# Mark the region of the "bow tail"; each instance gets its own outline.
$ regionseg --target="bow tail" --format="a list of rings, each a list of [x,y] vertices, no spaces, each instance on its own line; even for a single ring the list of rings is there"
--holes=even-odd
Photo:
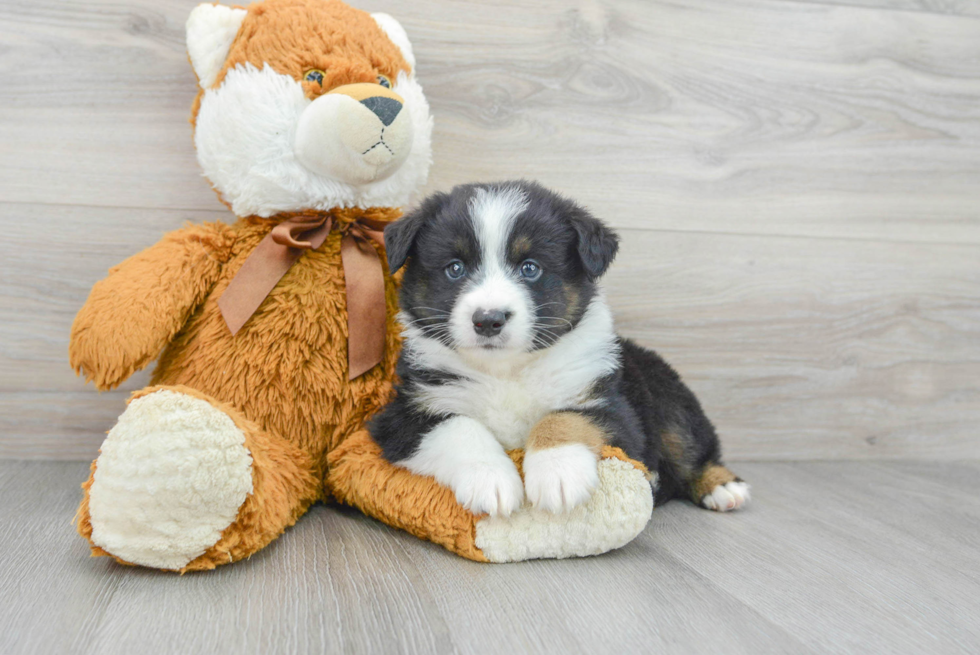
[[[283,247],[277,244],[269,233],[259,244],[247,259],[218,300],[218,306],[233,337],[240,330],[303,252],[297,249]]]
[[[382,265],[378,253],[368,241],[348,233],[341,241],[341,255],[344,272],[347,302],[349,379],[354,379],[380,363],[383,357],[386,328],[385,282]]]

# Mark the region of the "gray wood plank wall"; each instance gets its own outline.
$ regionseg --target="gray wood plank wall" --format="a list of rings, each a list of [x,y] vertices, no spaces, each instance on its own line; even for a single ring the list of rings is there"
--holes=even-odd
[[[436,116],[435,161],[427,191],[466,181],[530,177],[575,196],[623,232],[625,248],[607,282],[622,332],[660,350],[691,383],[723,434],[730,459],[978,457],[980,410],[980,9],[972,0],[733,0],[541,2],[357,0],[353,4],[399,17],[416,46],[419,74]],[[112,265],[185,222],[231,218],[199,175],[187,122],[195,84],[183,47],[183,24],[194,0],[161,3],[148,0],[0,0],[0,458],[91,458],[131,390],[146,384],[145,372],[116,392],[97,394],[71,374],[66,354],[69,325],[91,286]]]

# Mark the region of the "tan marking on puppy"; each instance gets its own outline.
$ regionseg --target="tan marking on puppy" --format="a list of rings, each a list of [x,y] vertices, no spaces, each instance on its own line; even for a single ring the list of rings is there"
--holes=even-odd
[[[472,255],[471,246],[468,240],[464,237],[460,237],[455,240],[454,244],[457,254],[464,257]]]
[[[664,431],[661,435],[661,442],[664,456],[672,462],[680,475],[684,478],[690,478],[694,463],[691,456],[691,450],[689,447],[690,437],[685,437],[684,432],[674,429]]]
[[[664,452],[673,462],[680,462],[683,460],[685,451],[683,438],[677,432],[668,430],[661,434],[661,440]]]
[[[532,242],[530,238],[525,235],[522,235],[515,239],[511,247],[511,255],[513,259],[517,259],[529,253],[532,247]]]
[[[526,443],[526,451],[539,450],[577,443],[585,445],[598,454],[607,441],[607,434],[588,418],[581,414],[574,412],[556,412],[547,415],[533,427]]]
[[[716,487],[736,480],[737,476],[724,466],[718,465],[709,465],[704,469],[692,483],[692,497],[695,503],[699,503],[703,497],[711,493]]]
[[[562,286],[565,293],[566,302],[565,319],[571,321],[578,312],[580,303],[580,294],[578,289],[574,285],[566,284]]]

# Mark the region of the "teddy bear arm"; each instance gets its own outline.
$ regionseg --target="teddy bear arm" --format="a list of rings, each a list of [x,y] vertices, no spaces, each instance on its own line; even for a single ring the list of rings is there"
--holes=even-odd
[[[69,346],[70,363],[77,374],[83,374],[101,390],[112,389],[153,360],[181,329],[191,314],[204,300],[218,279],[223,265],[230,255],[233,236],[229,227],[219,223],[189,226],[168,234],[156,244],[129,258],[111,269],[108,276],[94,285],[86,302],[73,321]]]

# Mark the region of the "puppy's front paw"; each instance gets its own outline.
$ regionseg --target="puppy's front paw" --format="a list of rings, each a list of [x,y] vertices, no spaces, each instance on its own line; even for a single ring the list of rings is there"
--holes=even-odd
[[[502,456],[498,459],[470,464],[462,467],[454,477],[451,486],[459,503],[474,514],[483,514],[508,516],[523,503],[524,491],[521,479],[514,464],[509,458]]]
[[[569,510],[588,500],[598,483],[598,459],[594,452],[583,444],[570,444],[551,448],[528,452],[524,458],[525,489],[529,500],[537,508],[556,513]]]

